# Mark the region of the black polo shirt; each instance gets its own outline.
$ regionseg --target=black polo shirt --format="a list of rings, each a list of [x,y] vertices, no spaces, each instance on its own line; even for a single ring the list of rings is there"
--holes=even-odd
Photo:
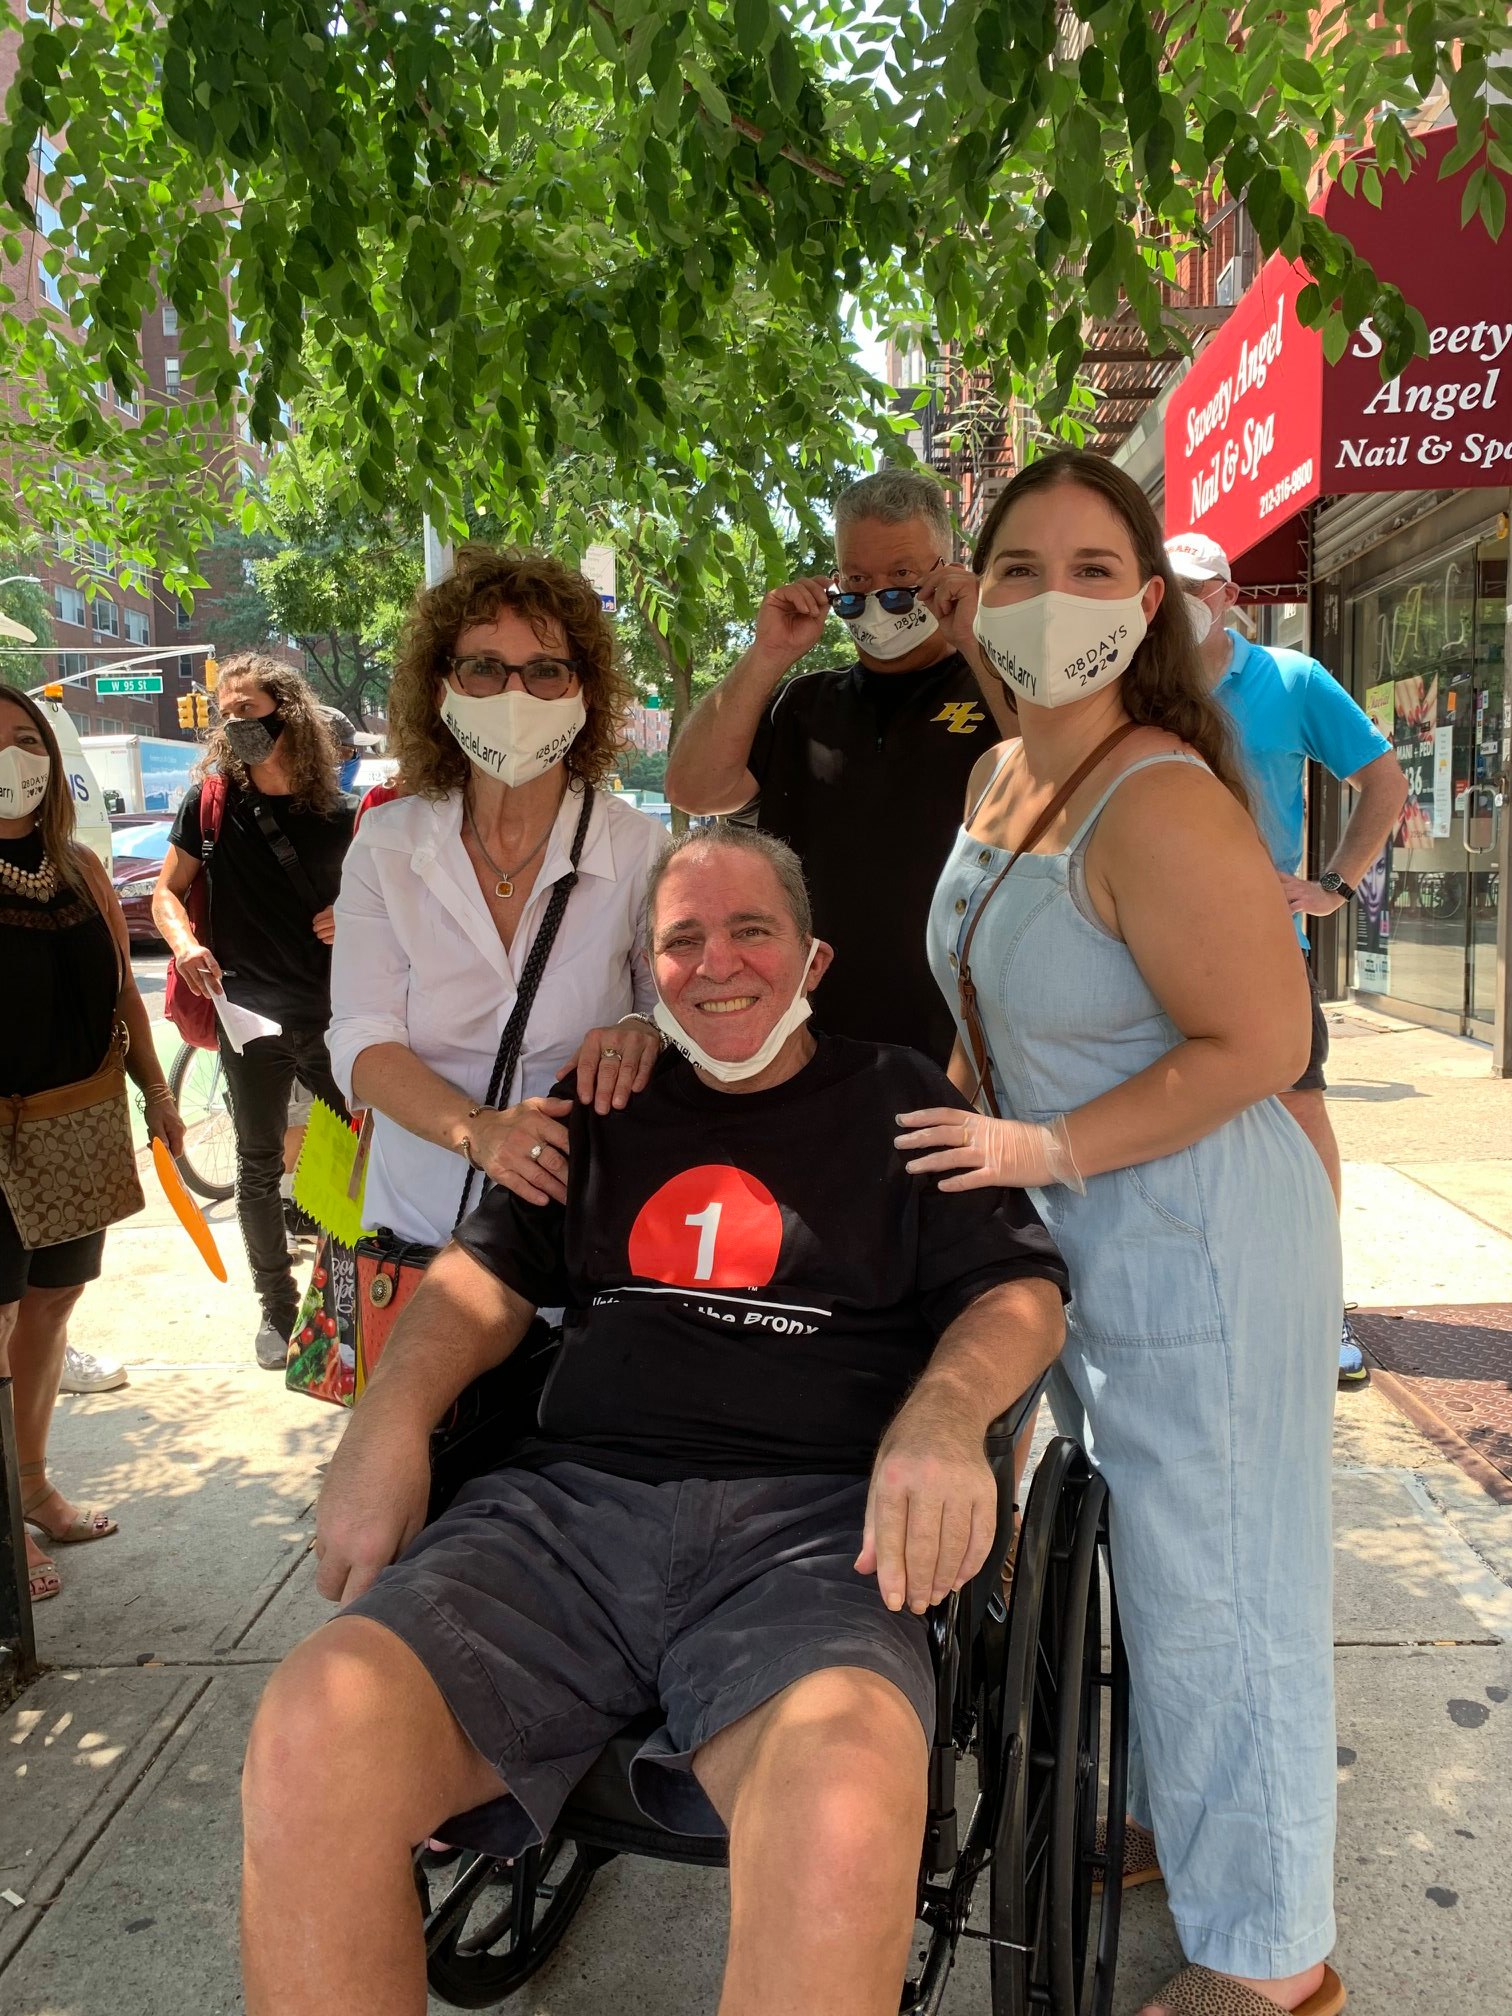
[[[934,889],[962,818],[968,777],[977,758],[999,738],[976,678],[963,656],[953,654],[920,670],[892,673],[852,666],[803,675],[783,684],[766,708],[748,763],[759,784],[756,823],[793,846],[805,866],[819,935],[835,947],[836,959],[815,996],[815,1013],[827,1033],[912,1047],[944,1066],[955,1038],[952,1016],[928,968],[925,951],[926,922]]]

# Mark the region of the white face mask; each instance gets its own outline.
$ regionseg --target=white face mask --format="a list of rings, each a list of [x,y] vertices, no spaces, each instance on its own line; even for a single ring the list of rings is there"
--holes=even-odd
[[[39,806],[45,793],[50,773],[50,758],[14,746],[0,750],[0,818],[15,819],[27,816]]]
[[[685,1029],[659,994],[652,1016],[656,1024],[672,1043],[696,1066],[722,1083],[739,1082],[763,1072],[775,1059],[788,1039],[811,1015],[811,1005],[804,987],[819,946],[816,938],[812,943],[794,998],[760,1047],[748,1059],[731,1061],[713,1057]]]
[[[1140,596],[1109,599],[1046,590],[1034,597],[993,607],[980,600],[972,628],[990,664],[1006,683],[1034,705],[1053,707],[1069,704],[1109,685],[1125,671],[1148,630]]]
[[[510,787],[520,786],[544,774],[566,755],[587,719],[582,694],[547,701],[517,689],[482,698],[458,694],[448,685],[440,709],[442,719],[470,761]]]
[[[1200,646],[1208,639],[1215,622],[1214,613],[1207,603],[1189,592],[1184,592],[1183,599],[1196,642]]]
[[[897,614],[890,614],[879,605],[874,594],[867,594],[865,611],[858,617],[845,623],[857,647],[873,658],[885,662],[910,653],[938,631],[938,623],[931,610],[917,599],[910,610]]]

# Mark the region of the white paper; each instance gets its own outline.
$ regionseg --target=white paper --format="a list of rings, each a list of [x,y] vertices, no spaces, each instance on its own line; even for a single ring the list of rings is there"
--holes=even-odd
[[[1434,729],[1433,807],[1431,833],[1434,839],[1447,838],[1451,835],[1453,791],[1452,786],[1454,728],[1452,723]]]
[[[230,1001],[223,992],[213,992],[210,997],[233,1050],[239,1055],[243,1054],[246,1043],[260,1037],[282,1033],[280,1024]]]

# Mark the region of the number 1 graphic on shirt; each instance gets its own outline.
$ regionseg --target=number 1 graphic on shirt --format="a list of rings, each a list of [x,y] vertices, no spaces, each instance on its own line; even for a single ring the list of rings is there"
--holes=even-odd
[[[693,1278],[695,1282],[707,1282],[713,1277],[717,1236],[724,1206],[720,1201],[711,1201],[701,1212],[687,1216],[684,1221],[686,1226],[698,1229],[700,1234]]]
[[[692,1289],[747,1291],[770,1283],[779,1264],[783,1237],[783,1213],[769,1189],[755,1176],[727,1163],[701,1163],[663,1180],[636,1213],[628,1241],[627,1259],[632,1273],[644,1279]]]

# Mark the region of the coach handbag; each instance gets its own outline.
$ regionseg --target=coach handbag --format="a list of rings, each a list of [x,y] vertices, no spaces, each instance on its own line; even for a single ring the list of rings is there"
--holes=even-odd
[[[959,1015],[967,1034],[976,1080],[973,1104],[983,1103],[992,1117],[1001,1117],[992,1078],[990,1052],[977,1004],[977,993],[970,974],[969,956],[976,932],[991,900],[1019,858],[1031,849],[1078,789],[1112,751],[1141,724],[1129,720],[1102,740],[1048,803],[985,894],[961,942],[957,975]],[[990,784],[970,816],[978,817],[993,789]]]
[[[357,1298],[356,1396],[361,1395],[386,1346],[396,1320],[413,1295],[436,1250],[423,1244],[401,1241],[382,1229],[360,1240],[356,1246]],[[570,852],[571,871],[557,881],[524,968],[515,1001],[500,1040],[483,1105],[491,1106],[512,1082],[535,997],[577,877],[577,870],[591,815],[594,789],[587,785]],[[454,1222],[454,1231],[468,1212],[477,1169],[468,1165]]]
[[[103,1065],[91,1077],[30,1095],[0,1098],[0,1184],[24,1248],[36,1250],[91,1235],[145,1207],[131,1140],[124,1065],[130,1042],[126,1024],[117,1020]]]

